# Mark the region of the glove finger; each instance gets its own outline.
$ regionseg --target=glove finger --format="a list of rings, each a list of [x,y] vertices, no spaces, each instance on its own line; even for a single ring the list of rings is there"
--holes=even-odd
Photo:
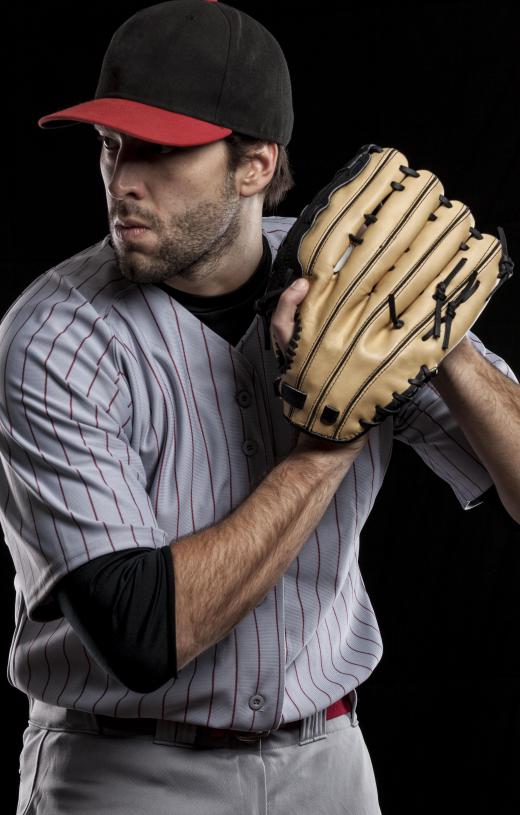
[[[321,287],[330,293],[331,276],[339,273],[342,285],[350,296],[362,297],[369,293],[380,278],[408,247],[421,231],[431,213],[438,205],[438,197],[444,192],[439,179],[431,172],[424,170],[412,177],[402,171],[404,155],[386,147],[385,152],[372,154],[369,163],[360,176],[336,190],[331,197],[331,206],[317,216],[313,226],[302,238],[299,248],[299,259],[305,266],[305,272],[316,278],[322,285],[317,285],[314,296],[319,296]],[[377,216],[370,215],[374,220],[366,224],[367,213],[378,211]],[[381,158],[387,155],[389,160],[383,163]]]
[[[494,293],[499,275],[502,250],[500,240],[495,236],[478,232],[479,238],[473,236],[467,241],[468,249],[463,252],[468,262],[453,277],[445,288],[446,302],[441,305],[443,328],[442,332],[437,332],[435,322],[423,336],[426,347],[435,337],[441,337],[442,341],[441,352],[436,345],[435,351],[440,361],[463,337],[475,323],[485,307],[490,296]],[[440,276],[441,280],[450,280],[451,262]],[[456,259],[460,262],[462,251]],[[436,285],[442,281],[436,280]]]
[[[335,265],[347,249],[349,242],[348,233],[356,234],[365,223],[364,215],[369,214],[380,205],[385,196],[392,192],[391,181],[399,183],[407,176],[398,168],[406,163],[406,156],[393,148],[384,148],[383,152],[376,152],[371,154],[368,162],[361,172],[349,181],[342,181],[339,172],[337,185],[324,204],[317,210],[310,227],[301,237],[297,251],[297,258],[303,273],[329,283]],[[323,197],[323,187],[306,208],[312,211]]]
[[[485,281],[491,286],[491,277],[497,278],[500,243],[497,238],[491,235],[483,235],[481,239],[470,238],[467,242],[468,249],[459,251],[439,273],[423,292],[412,301],[407,308],[398,313],[403,325],[395,331],[388,312],[379,314],[365,333],[366,345],[366,353],[379,352],[381,361],[396,357],[401,365],[400,355],[402,346],[406,348],[406,358],[410,360],[411,376],[417,371],[422,363],[435,367],[441,361],[445,354],[441,347],[441,324],[450,301],[454,300],[470,281],[475,280],[491,266],[489,280]],[[464,335],[469,327],[459,315],[457,308],[457,330],[461,330],[460,337]],[[432,342],[426,342],[421,338],[432,331]],[[471,311],[475,308],[477,299],[474,293],[471,300]],[[412,344],[417,346],[417,358],[415,358]]]
[[[396,264],[399,259],[409,248],[412,242],[423,243],[426,249],[429,233],[426,228],[430,214],[439,205],[439,195],[443,195],[443,189],[439,180],[433,173],[423,170],[417,178],[410,178],[406,180],[402,190],[392,191],[377,214],[377,222],[369,224],[363,237],[363,243],[355,247],[343,266],[336,267],[346,293],[350,297],[362,299],[369,295],[390,267]]]
[[[441,205],[436,211],[436,217],[426,223],[424,229],[410,247],[382,277],[374,289],[364,298],[363,323],[363,331],[368,323],[381,313],[386,316],[395,314],[394,325],[403,313],[433,282],[453,260],[453,266],[457,262],[460,249],[470,237],[470,227],[474,226],[474,218],[468,207],[459,201],[452,201],[450,209]],[[395,309],[389,301],[390,297],[394,297]],[[343,324],[343,319],[340,314],[338,326]]]

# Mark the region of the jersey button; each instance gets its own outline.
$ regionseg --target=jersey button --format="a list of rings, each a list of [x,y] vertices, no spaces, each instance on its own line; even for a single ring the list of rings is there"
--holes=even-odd
[[[236,399],[238,403],[241,407],[250,407],[252,400],[251,394],[246,390],[239,390],[236,394]]]
[[[258,451],[258,446],[256,442],[250,439],[246,439],[242,445],[242,449],[244,453],[248,456],[254,455]]]
[[[255,710],[259,710],[263,706],[265,702],[265,698],[259,694],[255,694],[249,698],[249,705],[251,709]]]

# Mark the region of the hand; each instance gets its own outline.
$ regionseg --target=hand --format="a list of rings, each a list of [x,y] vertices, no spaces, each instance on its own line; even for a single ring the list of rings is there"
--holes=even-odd
[[[304,299],[309,289],[309,281],[304,278],[299,278],[292,285],[285,289],[280,296],[275,310],[272,315],[271,324],[276,341],[284,355],[294,330],[296,308]],[[300,432],[294,449],[305,450],[335,451],[337,455],[345,455],[350,458],[362,450],[367,441],[368,433],[365,433],[357,439],[351,442],[336,443],[323,438]]]
[[[280,296],[275,310],[272,315],[271,324],[276,341],[281,351],[285,354],[289,342],[294,332],[295,318],[296,309],[299,304],[305,297],[309,288],[309,281],[304,278],[298,278],[293,284],[284,290]]]

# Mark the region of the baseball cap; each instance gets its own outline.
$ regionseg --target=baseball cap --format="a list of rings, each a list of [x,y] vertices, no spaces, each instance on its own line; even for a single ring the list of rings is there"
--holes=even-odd
[[[263,25],[244,12],[218,0],[173,0],[144,8],[126,20],[114,33],[104,56],[94,98],[41,117],[37,124],[43,128],[70,126],[82,123],[97,124],[143,140],[172,145],[187,146],[207,143],[221,139],[235,131],[261,139],[287,145],[291,137],[294,119],[290,78],[287,63],[279,43]]]

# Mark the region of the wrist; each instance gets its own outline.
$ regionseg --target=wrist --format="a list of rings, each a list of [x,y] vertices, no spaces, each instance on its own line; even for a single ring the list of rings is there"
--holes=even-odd
[[[464,337],[449,353],[439,365],[437,374],[432,380],[432,385],[443,398],[448,392],[452,390],[455,383],[460,384],[467,377],[474,376],[474,366],[481,361],[479,352],[473,346],[467,337]]]
[[[322,454],[329,460],[333,457],[344,459],[354,459],[364,446],[367,440],[367,433],[351,442],[336,442],[323,438],[300,432],[295,446],[292,452],[308,452],[312,454]]]

